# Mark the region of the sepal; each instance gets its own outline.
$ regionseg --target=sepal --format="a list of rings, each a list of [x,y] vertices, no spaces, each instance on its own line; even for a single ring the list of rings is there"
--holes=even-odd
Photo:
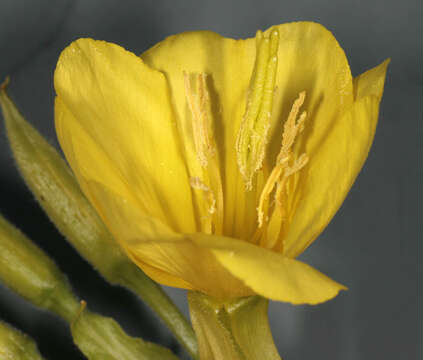
[[[258,296],[246,297],[224,301],[213,298],[198,292],[192,292],[187,293],[192,323],[196,333],[199,348],[200,360],[281,360],[274,343],[269,325],[267,312],[268,306],[268,300]]]

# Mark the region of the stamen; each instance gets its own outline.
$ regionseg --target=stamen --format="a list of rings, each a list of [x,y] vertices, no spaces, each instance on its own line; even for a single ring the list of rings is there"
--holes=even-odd
[[[196,94],[192,89],[190,76],[184,72],[184,77],[186,97],[192,116],[192,126],[194,138],[194,142],[198,159],[202,167],[206,167],[209,159],[215,152],[215,148],[211,140],[210,132],[210,104],[209,95],[206,86],[206,74],[203,73],[194,75],[194,79],[196,87]]]
[[[282,138],[282,144],[280,152],[277,159],[277,162],[280,162],[284,159],[290,156],[292,146],[298,133],[303,131],[304,127],[304,123],[306,116],[306,112],[302,113],[298,121],[296,121],[300,107],[303,105],[305,98],[305,91],[303,91],[295,101],[293,105],[287,120],[285,123]]]
[[[285,189],[285,185],[289,177],[294,174],[300,171],[308,162],[308,156],[304,153],[300,155],[300,157],[294,162],[295,163],[291,166],[286,167],[283,177],[278,183],[278,185],[277,190],[275,195],[275,199],[278,205],[282,207],[283,206],[283,202],[282,198],[283,192]]]
[[[296,160],[292,162],[293,151],[292,149],[295,141],[299,133],[303,132],[306,115],[306,111],[302,113],[297,121],[299,111],[305,100],[305,92],[303,91],[296,100],[293,105],[287,120],[284,126],[281,149],[276,160],[276,164],[271,173],[262,191],[259,201],[259,205],[257,209],[258,213],[258,217],[259,229],[268,222],[269,204],[269,199],[275,187],[277,187],[275,194],[275,206],[278,206],[281,215],[284,219],[286,212],[283,201],[283,196],[286,189],[286,185],[289,177],[298,172],[308,163],[308,156],[304,153],[299,156]]]
[[[217,234],[221,234],[223,227],[223,191],[216,145],[214,137],[212,124],[213,118],[211,110],[210,97],[207,88],[207,76],[205,73],[195,74],[190,74],[184,73],[184,77],[186,97],[191,114],[191,120],[193,137],[196,155],[202,169],[201,179],[195,176],[191,178],[190,183],[192,188],[203,191],[203,193],[208,195],[199,200],[196,195],[194,196],[201,212],[207,214],[201,217],[205,225],[203,231],[210,233],[213,231]]]
[[[256,49],[257,54],[250,86],[246,109],[237,137],[236,146],[238,165],[240,171],[244,179],[247,191],[252,189],[252,180],[254,175],[262,166],[268,139],[268,131],[270,127],[270,120],[272,109],[276,77],[277,64],[278,60],[277,55],[279,43],[279,33],[277,29],[273,29],[269,37],[263,37],[262,31],[258,31],[256,37]]]

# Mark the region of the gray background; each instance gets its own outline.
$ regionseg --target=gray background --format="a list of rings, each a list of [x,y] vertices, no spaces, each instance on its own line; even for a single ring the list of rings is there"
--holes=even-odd
[[[387,57],[392,58],[387,80],[376,138],[367,163],[341,209],[327,229],[301,258],[349,287],[349,291],[322,305],[314,307],[274,303],[270,304],[270,319],[276,343],[285,360],[312,359],[372,360],[377,359],[423,359],[422,265],[420,259],[423,249],[421,230],[422,170],[421,164],[423,127],[423,88],[422,5],[416,0],[365,0],[229,1],[140,1],[88,0],[73,1],[35,0],[0,0],[0,79],[9,73],[12,77],[11,94],[29,120],[57,146],[53,124],[53,100],[52,75],[60,51],[75,38],[88,36],[118,43],[138,54],[168,35],[188,30],[209,29],[231,37],[253,36],[256,29],[294,20],[312,20],[322,23],[332,31],[346,52],[354,75],[378,64]],[[178,346],[166,330],[157,326],[151,313],[128,292],[108,286],[67,244],[44,216],[18,176],[3,131],[0,137],[0,210],[12,221],[16,223],[55,259],[69,277],[77,292],[96,311],[115,317],[128,332],[169,346],[178,353]],[[0,287],[0,317],[29,333],[37,340],[43,354],[50,359],[83,359],[73,345],[63,322],[30,306],[7,290]],[[168,290],[186,312],[183,291]]]

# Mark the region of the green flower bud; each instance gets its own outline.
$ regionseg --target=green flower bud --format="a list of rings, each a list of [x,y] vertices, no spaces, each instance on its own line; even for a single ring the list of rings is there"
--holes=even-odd
[[[114,270],[127,261],[125,257],[98,216],[81,191],[77,182],[66,163],[54,147],[50,145],[34,127],[25,120],[7,94],[4,84],[0,91],[0,101],[5,121],[8,139],[19,170],[26,183],[43,209],[59,230],[79,252],[111,282],[116,282]]]
[[[0,215],[0,280],[8,287],[35,305],[54,312],[69,321],[74,318],[78,310],[79,305],[72,293],[66,277],[61,272],[56,265],[45,253],[29,240],[29,239]]]
[[[8,325],[5,323],[0,321],[0,359],[9,360],[43,360],[43,357],[41,356],[33,339]]]
[[[95,314],[85,309],[85,304],[83,301],[80,314],[74,321],[71,326],[72,335],[75,343],[89,360],[153,360],[157,359],[166,360],[175,360],[179,359],[167,349],[158,345],[128,336],[116,322],[112,319]]]

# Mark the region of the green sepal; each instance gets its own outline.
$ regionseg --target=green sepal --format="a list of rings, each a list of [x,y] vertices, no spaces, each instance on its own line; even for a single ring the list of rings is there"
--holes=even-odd
[[[144,341],[141,339],[128,336],[117,323],[117,322],[110,318],[95,314],[85,309],[85,304],[83,301],[80,313],[71,324],[71,329],[74,342],[83,353],[89,360],[177,360],[178,358],[167,349],[159,345]]]
[[[136,293],[155,311],[194,359],[197,353],[197,346],[193,329],[187,320],[158,284],[145,275],[140,269],[127,258],[109,232],[81,190],[69,167],[54,147],[50,145],[36,129],[26,121],[6,92],[7,80],[0,88],[0,102],[5,120],[7,133],[11,148],[18,167],[26,183],[43,209],[58,229],[82,256],[110,283],[126,287]]]
[[[224,301],[216,299],[200,293],[189,291],[188,298],[192,323],[197,336],[200,358],[202,360],[281,360],[273,340],[268,320],[268,300],[257,296],[248,297]]]
[[[5,360],[41,360],[45,359],[40,355],[37,346],[34,340],[27,335],[21,332],[7,324],[1,321],[0,322],[0,359]]]
[[[78,302],[72,293],[69,283],[57,266],[45,253],[34,244],[20,231],[0,216],[0,280],[8,287],[35,305],[44,309],[52,311],[69,321],[74,317],[77,312],[79,307]]]

